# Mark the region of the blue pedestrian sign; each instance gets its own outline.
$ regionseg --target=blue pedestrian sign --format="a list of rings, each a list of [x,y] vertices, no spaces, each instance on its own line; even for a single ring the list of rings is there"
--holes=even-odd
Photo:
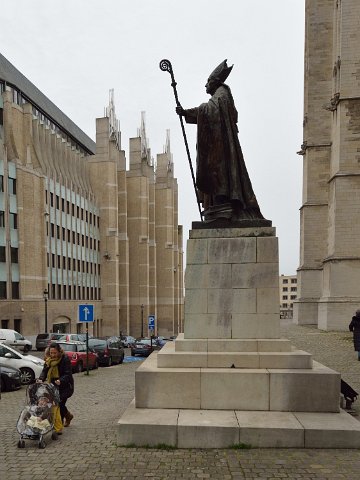
[[[148,328],[151,330],[155,330],[155,315],[149,315],[148,318]]]
[[[82,305],[78,305],[78,316],[79,322],[94,322],[94,305],[90,304],[84,304]]]

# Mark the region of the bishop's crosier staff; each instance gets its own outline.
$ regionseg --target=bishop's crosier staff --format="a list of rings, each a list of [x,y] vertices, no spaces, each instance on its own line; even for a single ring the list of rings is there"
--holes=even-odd
[[[179,115],[183,135],[187,154],[191,173],[194,188],[196,196],[199,212],[202,221],[202,216],[199,199],[195,181],[194,173],[189,150],[186,134],[184,126],[182,117]],[[181,106],[178,97],[176,86],[177,84],[175,80],[172,68],[171,61],[164,59],[160,61],[159,67],[163,71],[167,71],[170,73],[172,82],[171,85],[173,87],[176,104],[177,106]]]

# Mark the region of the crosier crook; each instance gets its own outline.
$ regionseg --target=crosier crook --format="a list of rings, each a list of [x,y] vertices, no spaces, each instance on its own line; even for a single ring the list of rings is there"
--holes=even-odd
[[[180,122],[182,130],[185,145],[189,163],[195,193],[201,220],[202,222],[202,216],[200,204],[197,190],[196,186],[194,173],[189,149],[185,130],[182,116],[179,115]],[[176,86],[177,84],[174,77],[172,66],[170,60],[164,59],[160,61],[159,67],[163,71],[167,71],[170,73],[172,82],[171,85],[173,89],[176,102],[176,105],[181,107],[178,97]]]

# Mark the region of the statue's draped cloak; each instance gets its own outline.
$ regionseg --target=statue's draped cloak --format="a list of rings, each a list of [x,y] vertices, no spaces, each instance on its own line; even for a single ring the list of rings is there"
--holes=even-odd
[[[214,205],[219,198],[226,198],[226,201],[234,203],[240,218],[263,218],[258,205],[245,164],[238,136],[237,122],[238,116],[230,89],[227,85],[222,84],[216,91],[209,101],[195,108],[185,110],[185,119],[187,123],[197,123],[198,127],[197,140],[197,155],[196,186],[201,194],[200,198],[205,208]]]

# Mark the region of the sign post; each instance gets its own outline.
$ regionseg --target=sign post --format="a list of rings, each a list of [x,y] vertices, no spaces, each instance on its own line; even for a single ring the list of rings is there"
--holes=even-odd
[[[87,365],[86,369],[87,373],[85,374],[89,375],[89,348],[88,339],[89,341],[88,332],[88,326],[89,322],[94,322],[94,305],[90,304],[79,304],[78,307],[78,318],[79,322],[83,322],[86,323],[86,361]]]
[[[152,342],[155,331],[155,315],[149,315],[148,318],[148,328],[150,332],[151,346],[152,349]]]

